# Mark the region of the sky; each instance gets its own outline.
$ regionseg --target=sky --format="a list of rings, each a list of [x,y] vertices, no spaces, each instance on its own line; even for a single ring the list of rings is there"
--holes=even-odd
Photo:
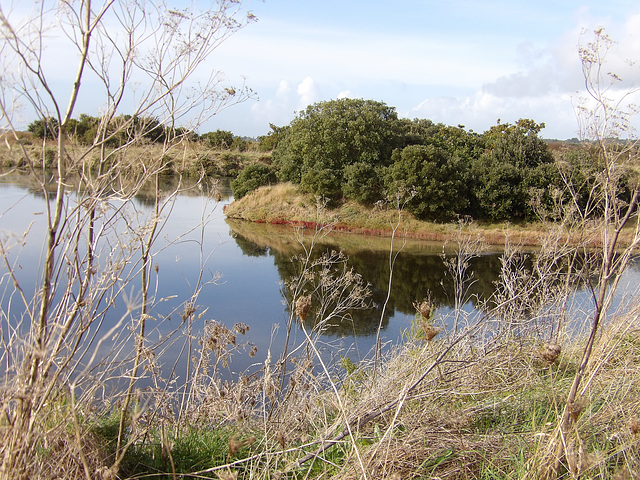
[[[575,112],[584,83],[578,53],[579,44],[590,40],[589,33],[601,26],[617,42],[609,56],[610,66],[624,81],[627,89],[640,67],[630,68],[623,60],[640,59],[640,1],[568,0],[535,1],[503,0],[480,1],[466,0],[349,0],[335,1],[254,0],[244,3],[259,19],[235,34],[216,50],[210,59],[212,67],[222,70],[230,82],[246,79],[246,84],[255,91],[257,98],[223,111],[200,129],[206,131],[218,129],[230,130],[236,135],[253,137],[268,133],[270,123],[280,126],[289,124],[298,112],[311,103],[346,97],[381,101],[395,108],[400,118],[421,118],[482,132],[499,122],[512,123],[521,118],[530,118],[547,126],[540,134],[546,138],[566,139],[579,136]]]
[[[229,130],[238,136],[256,137],[270,132],[269,125],[286,126],[310,103],[348,97],[380,101],[395,108],[400,118],[424,118],[449,125],[463,125],[466,129],[481,133],[497,123],[513,123],[524,117],[546,125],[540,134],[545,138],[569,139],[579,136],[576,108],[580,105],[584,81],[577,49],[591,38],[593,30],[602,27],[616,43],[609,53],[607,68],[622,78],[621,92],[640,84],[640,63],[629,65],[626,61],[640,60],[640,0],[627,0],[242,0],[242,5],[259,19],[237,32],[216,48],[203,65],[205,72],[223,71],[223,86],[240,86],[243,82],[255,92],[254,98],[217,113],[197,129],[200,134],[218,129]],[[47,31],[45,35],[45,65],[49,70],[53,85],[69,85],[77,68],[77,53]],[[99,116],[98,94],[91,91],[91,83],[85,81],[78,112]],[[3,0],[0,10],[12,3],[16,13],[34,8],[34,4],[17,0]],[[215,0],[167,0],[168,6],[197,2],[199,9]],[[23,115],[25,124],[36,118]],[[634,97],[640,105],[640,94]]]

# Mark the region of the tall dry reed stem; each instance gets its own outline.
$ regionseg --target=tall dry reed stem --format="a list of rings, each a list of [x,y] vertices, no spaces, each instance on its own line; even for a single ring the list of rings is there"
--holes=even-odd
[[[168,153],[191,135],[191,128],[178,128],[177,122],[195,118],[199,123],[220,109],[248,98],[248,89],[222,90],[220,76],[215,73],[200,88],[191,88],[188,81],[223,40],[246,24],[251,17],[242,18],[241,2],[221,0],[211,12],[191,9],[172,10],[156,2],[137,3],[124,0],[99,4],[84,0],[74,3],[42,2],[26,16],[7,8],[0,9],[0,28],[3,38],[0,54],[2,70],[16,72],[2,77],[0,101],[4,133],[18,139],[12,107],[16,98],[25,98],[36,116],[48,124],[55,143],[55,159],[49,164],[46,135],[40,150],[31,151],[19,141],[10,153],[21,158],[45,201],[43,251],[35,292],[25,292],[17,261],[4,239],[0,239],[6,277],[13,283],[12,308],[3,321],[3,352],[1,357],[6,373],[3,382],[0,478],[32,478],[44,476],[43,454],[59,447],[46,448],[68,425],[76,433],[68,439],[81,476],[113,478],[128,447],[138,439],[142,406],[136,386],[144,368],[154,369],[154,346],[147,341],[147,327],[155,297],[153,250],[162,223],[161,214],[169,212],[173,196],[159,198],[158,175],[170,168]],[[86,451],[92,445],[81,445],[88,413],[102,392],[123,373],[130,381],[118,401],[120,417],[115,457],[101,459],[102,466]],[[49,82],[50,72],[43,61],[44,45],[50,35],[68,40],[69,49],[78,52],[77,68],[69,77],[69,95],[65,100]],[[103,114],[96,120],[93,138],[75,139],[71,125],[88,75],[101,84],[105,92]],[[155,210],[148,221],[140,217],[132,200],[149,181],[155,182]],[[148,158],[147,138],[160,127],[165,133],[157,159]],[[117,303],[126,305],[126,312],[113,327],[105,326]],[[118,115],[134,88],[136,92],[129,116]],[[71,472],[75,467],[70,463],[58,466]],[[145,39],[154,38],[153,48],[149,51]],[[133,341],[133,357],[127,353]],[[56,409],[66,414],[54,416]]]

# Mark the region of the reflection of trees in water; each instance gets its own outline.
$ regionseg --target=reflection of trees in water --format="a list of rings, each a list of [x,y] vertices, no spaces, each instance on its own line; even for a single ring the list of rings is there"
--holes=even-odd
[[[414,302],[421,300],[429,293],[436,306],[453,307],[453,284],[441,257],[437,255],[421,255],[400,253],[394,267],[391,295],[382,321],[383,329],[387,326],[391,317],[397,312],[409,315],[414,313]],[[356,310],[350,312],[351,321],[344,321],[337,325],[328,326],[326,331],[328,335],[344,336],[349,335],[374,335],[379,325],[383,302],[386,300],[389,277],[389,252],[360,250],[347,253],[349,257],[348,263],[371,287],[374,308],[367,310]],[[286,280],[298,274],[300,268],[291,257],[290,250],[285,253],[265,245],[258,245],[237,232],[233,232],[233,237],[241,250],[249,256],[271,255],[281,279]],[[472,259],[471,268],[476,274],[476,280],[471,289],[470,293],[484,299],[492,295],[500,269],[499,255],[495,254]],[[316,259],[326,251],[326,247],[318,245],[313,254]],[[292,302],[285,290],[284,294],[287,306]]]
[[[347,318],[340,322],[332,321],[324,329],[325,335],[341,336],[365,336],[375,334],[380,320],[381,304],[387,293],[377,291],[367,276],[368,271],[362,272],[353,262],[350,256],[348,262],[349,267],[353,268],[355,273],[362,275],[364,282],[372,284],[372,308],[364,310],[349,310]],[[288,255],[272,249],[270,252],[274,259],[274,263],[281,279],[286,280],[299,274],[300,266],[299,262]],[[285,300],[286,311],[290,312],[292,301],[289,291],[284,286],[281,290]],[[312,258],[317,259],[327,250],[320,245],[312,254]],[[385,329],[393,312],[388,309],[382,323]]]
[[[175,192],[179,186],[180,195],[191,197],[198,197],[203,196],[215,198],[216,194],[220,194],[219,200],[228,200],[231,195],[230,178],[203,177],[202,179],[183,177],[172,175],[160,175],[158,179],[159,192]],[[156,197],[155,186],[152,181],[138,190],[135,199],[143,206],[150,208],[155,205]]]
[[[428,295],[437,307],[454,309],[454,283],[441,255],[401,252],[395,263],[390,297],[382,323],[384,329],[396,313],[414,315],[414,302],[420,301]],[[383,304],[386,298],[389,278],[389,252],[361,249],[344,252],[349,256],[348,265],[371,285],[372,299],[375,307],[365,311],[359,310],[350,312],[352,321],[344,321],[339,325],[329,326],[326,331],[327,336],[375,335],[379,322]],[[550,293],[556,284],[559,289],[567,280],[567,261],[558,259],[550,269],[545,282],[540,282],[534,272],[534,263],[538,253],[519,253],[520,260],[512,267],[519,269],[525,282],[515,294],[527,296],[519,301],[522,305],[520,314],[524,315],[551,299]],[[476,308],[492,308],[502,267],[501,253],[489,253],[470,259],[468,272],[474,274],[464,298]],[[234,240],[246,255],[271,255],[280,277],[286,281],[299,273],[299,266],[292,259],[292,242],[283,242],[281,238],[271,240],[269,236],[259,237],[254,230],[250,240],[237,232],[233,232]],[[579,287],[585,277],[581,274],[572,275],[568,287],[573,288]],[[318,244],[314,252],[315,259],[331,247]],[[582,257],[573,268],[583,268],[594,260]],[[631,268],[640,270],[640,262],[635,262]],[[283,292],[288,306],[291,302],[287,292]],[[277,247],[285,244],[289,247],[282,250]],[[256,244],[253,240],[258,240],[261,245]]]
[[[192,197],[207,196],[214,198],[217,192],[221,195],[221,200],[228,200],[232,195],[230,178],[205,177],[201,179],[171,175],[158,175],[158,185],[161,197],[163,192],[175,192],[179,186],[180,195]],[[111,183],[95,194],[101,198],[107,198],[114,195],[126,195],[135,189],[136,193],[135,197],[141,207],[154,208],[156,200],[156,194],[155,181],[150,181],[140,188],[135,183],[134,179],[128,179],[132,182],[131,186],[126,184],[127,178],[118,177],[117,183]],[[45,198],[43,187],[50,194],[55,194],[57,187],[51,180],[44,176],[44,184],[40,184],[31,176],[23,175],[19,173],[13,173],[5,176],[2,183],[9,183],[26,188],[29,193],[40,200]],[[75,188],[86,188],[80,178],[72,175],[67,181],[70,193]]]
[[[261,246],[257,244],[252,242],[245,237],[231,230],[230,235],[235,241],[237,245],[241,250],[243,254],[250,257],[254,257],[267,256],[269,252],[269,246]]]
[[[430,295],[432,300],[437,307],[454,307],[453,282],[440,255],[418,255],[401,253],[397,258],[394,268],[389,307],[405,314],[412,314],[415,310],[413,306],[414,302],[419,301]],[[482,300],[488,298],[493,294],[500,269],[499,255],[491,254],[472,259],[470,269],[474,274],[474,282],[470,289],[471,301],[476,305],[475,295]],[[375,290],[386,296],[389,274],[389,255],[385,252],[367,252],[360,255],[350,256],[353,265],[363,276],[367,280],[371,282]]]

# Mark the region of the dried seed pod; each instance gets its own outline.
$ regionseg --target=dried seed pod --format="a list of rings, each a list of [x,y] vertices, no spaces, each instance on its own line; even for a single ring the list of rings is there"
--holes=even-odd
[[[424,300],[419,306],[419,312],[426,321],[430,318],[432,309],[432,305],[430,301],[426,300]]]
[[[425,337],[425,339],[428,343],[430,341],[442,331],[442,329],[440,328],[435,327],[431,325],[423,325],[423,329]]]
[[[586,402],[580,399],[572,402],[568,402],[567,407],[569,411],[569,414],[575,424],[577,421],[580,415],[585,406]]]
[[[311,307],[311,297],[307,295],[308,296],[301,296],[297,299],[296,304],[296,312],[299,317],[303,322],[305,320],[308,314]]]
[[[540,357],[545,361],[550,364],[554,363],[560,355],[561,351],[561,346],[557,344],[545,344],[540,351]]]
[[[236,455],[240,449],[244,446],[243,442],[239,441],[236,437],[233,437],[229,439],[229,456],[232,457]]]

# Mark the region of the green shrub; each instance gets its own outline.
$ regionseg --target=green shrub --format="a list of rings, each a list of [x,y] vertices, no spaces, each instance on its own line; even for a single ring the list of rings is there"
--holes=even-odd
[[[265,185],[269,185],[277,182],[277,178],[274,170],[267,165],[260,163],[253,163],[244,168],[237,178],[231,182],[231,187],[235,198],[237,199],[241,198],[251,191]]]
[[[342,186],[342,191],[345,197],[366,204],[373,204],[381,198],[382,187],[381,174],[377,168],[369,164],[363,162],[360,162],[344,167],[344,182]]]

